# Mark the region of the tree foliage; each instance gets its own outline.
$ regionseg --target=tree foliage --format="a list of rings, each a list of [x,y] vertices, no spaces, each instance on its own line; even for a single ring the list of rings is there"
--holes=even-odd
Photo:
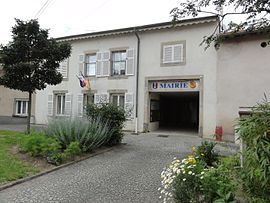
[[[70,56],[71,50],[71,46],[66,43],[62,43],[58,42],[54,39],[49,39],[48,30],[39,28],[40,26],[37,20],[23,21],[16,19],[16,23],[12,30],[12,41],[6,46],[1,45],[0,50],[0,62],[3,66],[4,75],[0,77],[0,84],[8,88],[27,92],[29,93],[28,112],[28,120],[27,131],[29,134],[30,128],[31,106],[31,97],[35,90],[42,90],[48,85],[54,85],[59,84],[62,80],[62,75],[57,70],[59,63]]]
[[[12,40],[7,46],[1,46],[1,62],[3,65],[4,74],[0,79],[0,84],[9,88],[33,93],[36,90],[41,90],[45,88],[47,84],[52,85],[56,85],[62,81],[62,76],[57,70],[60,62],[70,56],[71,48],[69,44],[56,42],[54,39],[48,39],[48,30],[41,29],[37,20],[31,20],[26,22],[16,19],[16,24],[12,29]]]
[[[172,9],[171,13],[174,23],[178,20],[189,16],[196,17],[203,13],[205,13],[213,15],[217,15],[219,18],[219,24],[210,36],[205,36],[202,43],[206,44],[208,48],[212,42],[219,43],[219,39],[217,35],[218,28],[222,32],[233,32],[246,31],[248,32],[256,30],[260,30],[269,29],[270,21],[270,1],[266,0],[253,0],[249,1],[243,0],[187,0],[186,2],[180,3],[179,7]],[[245,15],[246,19],[245,21],[240,23],[230,22],[225,29],[222,25],[227,16],[236,15]],[[223,13],[223,8],[227,8],[229,7],[234,7],[233,11]],[[210,6],[214,8],[213,11],[209,11],[208,9]]]

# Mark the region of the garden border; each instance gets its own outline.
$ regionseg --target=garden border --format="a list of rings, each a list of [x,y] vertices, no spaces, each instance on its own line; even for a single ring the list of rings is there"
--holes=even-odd
[[[111,147],[110,147],[103,149],[97,150],[97,151],[93,153],[88,155],[88,156],[82,158],[68,163],[57,166],[54,168],[41,172],[34,175],[17,180],[0,186],[0,191],[7,189],[14,186],[31,180],[41,176],[45,175],[63,168],[74,164],[85,160],[98,155],[108,152],[124,144],[125,143],[121,143],[121,144]]]

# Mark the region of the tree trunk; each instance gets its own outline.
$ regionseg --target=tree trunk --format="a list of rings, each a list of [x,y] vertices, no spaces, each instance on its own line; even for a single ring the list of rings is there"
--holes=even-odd
[[[32,92],[27,92],[29,93],[28,108],[27,124],[27,134],[30,134],[30,128],[31,114],[31,110],[32,96]]]

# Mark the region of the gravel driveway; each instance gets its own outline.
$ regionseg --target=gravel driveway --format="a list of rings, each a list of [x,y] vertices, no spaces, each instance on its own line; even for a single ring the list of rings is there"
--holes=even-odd
[[[201,139],[194,135],[171,135],[168,137],[159,137],[158,134],[152,134],[126,135],[124,141],[125,145],[115,148],[111,151],[96,156],[86,160],[51,173],[12,187],[0,192],[0,203],[13,202],[25,203],[38,202],[69,202],[74,203],[79,202],[83,203],[102,202],[119,202],[123,203],[136,202],[160,202],[159,198],[159,193],[157,190],[160,185],[160,174],[163,168],[167,164],[175,157],[182,157],[187,155],[190,151],[192,146],[200,143]]]

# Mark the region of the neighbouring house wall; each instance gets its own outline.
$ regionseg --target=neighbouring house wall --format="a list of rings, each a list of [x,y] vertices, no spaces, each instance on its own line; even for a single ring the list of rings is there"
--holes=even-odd
[[[217,83],[217,123],[223,127],[223,131],[225,135],[234,135],[234,126],[237,122],[239,107],[251,107],[255,105],[264,98],[264,92],[269,98],[270,94],[270,87],[269,83],[270,75],[269,61],[270,51],[270,45],[263,49],[260,45],[262,41],[266,41],[269,39],[258,38],[260,39],[248,38],[250,39],[245,39],[230,41],[225,41],[217,52],[218,56]]]
[[[0,123],[25,122],[26,119],[17,119],[20,117],[16,117],[15,114],[15,100],[17,99],[21,99],[28,100],[28,93],[23,92],[6,88],[2,86],[0,86]],[[35,114],[35,95],[33,95],[32,104],[32,116],[36,115]]]

